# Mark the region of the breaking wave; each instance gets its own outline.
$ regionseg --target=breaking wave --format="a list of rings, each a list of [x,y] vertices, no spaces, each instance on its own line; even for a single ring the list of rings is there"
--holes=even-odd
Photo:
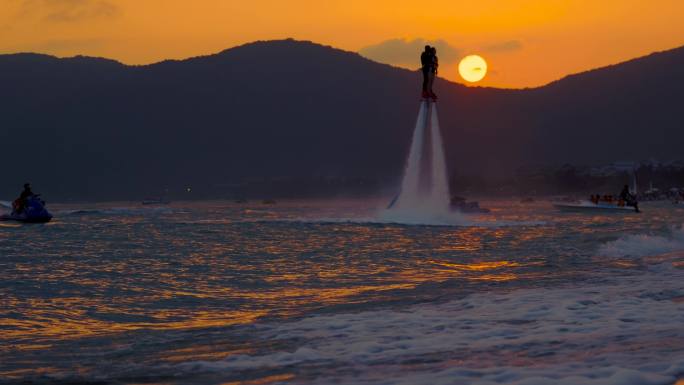
[[[630,235],[624,236],[614,241],[606,243],[599,248],[599,255],[617,258],[628,257],[634,258],[657,255],[681,251],[684,251],[684,226],[672,228],[669,236],[664,236],[641,234]]]

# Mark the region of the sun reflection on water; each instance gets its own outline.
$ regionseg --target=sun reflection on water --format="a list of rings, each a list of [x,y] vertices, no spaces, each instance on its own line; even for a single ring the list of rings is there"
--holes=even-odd
[[[271,383],[274,383],[291,380],[295,378],[294,374],[289,373],[287,374],[281,374],[269,376],[254,380],[250,380],[229,382],[223,383],[219,385],[263,385]]]
[[[65,216],[52,227],[7,227],[12,234],[0,232],[0,278],[4,285],[0,286],[0,362],[7,352],[45,349],[64,341],[136,331],[201,329],[253,323],[262,318],[300,316],[317,309],[338,306],[367,306],[371,308],[398,301],[456,297],[470,288],[498,285],[539,285],[548,280],[574,277],[600,263],[628,270],[639,266],[628,260],[603,261],[592,258],[591,250],[584,255],[572,238],[594,233],[596,224],[606,220],[590,216],[561,218],[556,225],[444,227],[405,226],[370,223],[332,223],[301,220],[302,208],[279,207],[268,210],[190,206],[181,212],[120,215]],[[244,351],[245,347],[214,348],[187,347],[166,352],[163,359],[173,361],[191,355],[210,361]],[[501,214],[502,220],[551,220],[536,212]],[[623,224],[612,219],[610,231],[618,232]],[[28,254],[26,249],[42,251]]]

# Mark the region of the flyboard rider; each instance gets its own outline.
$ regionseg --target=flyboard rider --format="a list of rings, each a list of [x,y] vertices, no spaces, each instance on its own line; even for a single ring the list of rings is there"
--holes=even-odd
[[[438,58],[436,55],[436,48],[426,45],[424,50],[421,54],[421,70],[423,75],[422,96],[425,99],[431,98],[434,100],[438,99],[432,88],[434,78],[437,73],[438,65]]]

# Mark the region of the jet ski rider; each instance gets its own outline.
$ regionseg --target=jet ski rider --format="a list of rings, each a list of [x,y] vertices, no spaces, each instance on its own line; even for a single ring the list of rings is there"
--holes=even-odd
[[[28,198],[34,196],[34,194],[31,189],[30,183],[24,183],[24,188],[19,197],[13,203],[13,208],[16,213],[21,213],[26,206],[27,200]]]

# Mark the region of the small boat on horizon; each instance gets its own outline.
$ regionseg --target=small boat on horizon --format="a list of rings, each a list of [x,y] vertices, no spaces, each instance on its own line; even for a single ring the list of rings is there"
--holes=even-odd
[[[631,186],[625,185],[621,193],[616,196],[611,194],[603,195],[599,194],[593,195],[587,200],[574,200],[552,201],[554,207],[563,211],[597,211],[630,212],[639,213],[638,196],[638,188],[636,172],[632,171]]]
[[[141,203],[143,205],[167,205],[171,203],[170,201],[162,197],[149,197],[144,199]]]
[[[574,201],[553,201],[552,205],[556,208],[563,211],[573,211],[577,212],[598,211],[627,212],[639,212],[636,207],[625,204],[620,205],[620,202],[603,202],[599,201],[598,203],[588,200],[578,200]]]
[[[479,202],[475,201],[469,201],[465,198],[457,196],[452,196],[450,200],[450,209],[453,211],[458,211],[462,213],[469,214],[479,214],[488,213],[492,211],[489,209],[480,207]]]

